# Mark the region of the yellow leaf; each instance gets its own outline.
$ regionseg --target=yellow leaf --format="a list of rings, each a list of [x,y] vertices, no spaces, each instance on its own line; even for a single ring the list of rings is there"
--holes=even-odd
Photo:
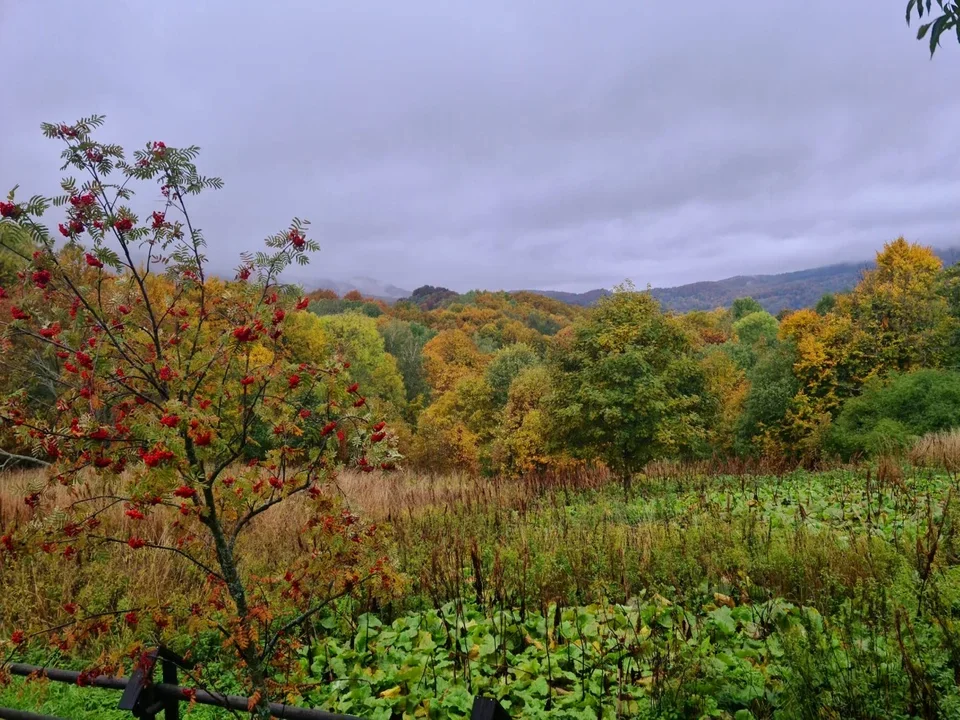
[[[395,698],[399,696],[401,692],[401,686],[397,685],[387,690],[381,692],[379,696],[382,698],[386,698],[390,699]]]
[[[730,596],[719,593],[714,593],[714,597],[715,601],[718,605],[723,605],[731,608],[735,608],[735,603]]]
[[[528,635],[524,637],[525,642],[529,645],[533,645],[535,647],[539,650],[543,651],[544,647],[542,643]]]

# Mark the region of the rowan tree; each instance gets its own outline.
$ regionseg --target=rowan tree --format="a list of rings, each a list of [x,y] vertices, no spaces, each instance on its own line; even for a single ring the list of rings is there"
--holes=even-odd
[[[348,513],[334,515],[323,485],[346,463],[367,472],[395,461],[387,428],[374,417],[361,387],[350,379],[348,362],[292,361],[282,338],[288,317],[307,308],[307,300],[279,281],[282,272],[318,248],[299,219],[267,239],[263,251],[243,255],[234,280],[222,281],[208,274],[205,239],[189,211],[189,198],[223,183],[198,173],[196,147],[175,148],[156,140],[127,157],[121,147],[94,138],[104,119],[95,115],[73,124],[43,124],[44,136],[63,143],[63,168],[80,176],[63,178],[60,197],[20,200],[12,191],[1,207],[4,249],[17,254],[24,265],[15,282],[0,289],[0,362],[15,364],[27,345],[44,359],[36,368],[51,391],[45,403],[19,389],[0,402],[0,419],[28,460],[45,466],[44,477],[23,498],[28,517],[0,529],[0,563],[27,562],[35,552],[55,556],[66,563],[81,562],[99,548],[125,546],[131,551],[173,553],[203,578],[204,598],[189,606],[107,608],[93,617],[78,608],[54,637],[59,649],[80,648],[85,638],[108,632],[129,633],[134,656],[138,638],[162,638],[174,628],[217,628],[253,698],[251,710],[256,717],[269,718],[268,702],[291,689],[277,680],[281,668],[289,668],[300,629],[332,601],[362,585],[384,587],[391,579],[387,568],[367,551],[372,531]],[[304,550],[290,567],[277,567],[269,577],[255,577],[237,551],[238,543],[263,514],[287,502],[307,505],[310,519],[297,531]],[[240,464],[257,423],[271,427],[272,445],[264,460]],[[159,203],[142,218],[132,208],[135,185],[159,185]],[[50,635],[45,627],[19,629],[8,642],[9,657]],[[28,234],[36,249],[29,256],[7,243],[7,223]],[[122,509],[130,534],[111,534],[103,518]],[[161,535],[138,530],[151,514],[164,519]],[[54,235],[40,219],[52,206],[59,215]]]

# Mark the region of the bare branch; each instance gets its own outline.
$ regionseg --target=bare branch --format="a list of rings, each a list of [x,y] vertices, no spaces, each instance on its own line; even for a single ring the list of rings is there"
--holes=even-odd
[[[20,461],[27,462],[46,467],[50,467],[51,463],[35,457],[16,454],[0,448],[0,456],[7,458],[1,467],[6,467],[6,465],[13,461]]]

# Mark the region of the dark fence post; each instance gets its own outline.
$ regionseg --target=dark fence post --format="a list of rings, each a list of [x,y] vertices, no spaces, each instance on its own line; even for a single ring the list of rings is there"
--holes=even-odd
[[[178,685],[177,663],[164,652],[161,661],[162,683],[170,685]],[[163,700],[164,706],[164,720],[179,720],[179,699],[168,697]]]
[[[156,710],[151,707],[154,703],[153,694],[149,687],[152,682],[153,671],[158,655],[158,649],[154,649],[146,653],[130,677],[124,690],[117,708],[131,712],[135,717],[147,720],[155,720]]]
[[[179,703],[189,696],[193,702],[247,713],[252,699],[245,697],[212,693],[204,690],[177,686],[177,668],[190,669],[193,665],[163,647],[148,651],[129,678],[106,676],[91,677],[82,672],[17,663],[7,666],[12,675],[24,677],[41,677],[51,681],[77,685],[80,681],[89,686],[123,692],[117,709],[130,711],[137,718],[154,720],[160,711],[164,711],[164,720],[179,720]],[[328,712],[323,710],[270,703],[270,714],[280,720],[363,720],[355,716]],[[476,697],[471,716],[472,720],[510,720],[510,716],[496,700]],[[59,720],[61,719],[16,709],[0,707],[0,720]],[[161,663],[162,679],[159,683],[152,682],[157,662]]]
[[[471,720],[510,720],[510,717],[506,710],[500,705],[498,701],[490,698],[475,697],[471,715]]]
[[[190,666],[185,660],[166,648],[160,647],[147,652],[143,661],[131,676],[121,698],[118,709],[130,711],[135,717],[145,720],[155,720],[157,713],[162,709],[164,713],[164,720],[179,720],[179,706],[180,698],[174,695],[159,695],[153,684],[153,676],[157,660],[161,662],[162,684],[177,686],[177,666],[186,667]]]

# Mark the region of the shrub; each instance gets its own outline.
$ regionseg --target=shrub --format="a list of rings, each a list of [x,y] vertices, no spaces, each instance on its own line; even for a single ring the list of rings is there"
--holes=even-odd
[[[960,372],[945,370],[921,370],[911,373],[893,375],[886,379],[875,379],[866,384],[862,394],[847,401],[833,424],[827,439],[828,448],[847,458],[857,453],[873,455],[890,452],[901,452],[907,449],[915,438],[926,434],[960,427]]]

